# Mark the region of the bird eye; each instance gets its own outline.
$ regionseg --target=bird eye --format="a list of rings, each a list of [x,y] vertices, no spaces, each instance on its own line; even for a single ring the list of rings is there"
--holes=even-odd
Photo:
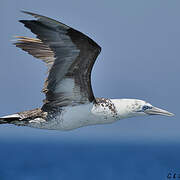
[[[143,112],[144,111],[148,109],[151,109],[153,107],[147,106],[146,105],[142,107]]]

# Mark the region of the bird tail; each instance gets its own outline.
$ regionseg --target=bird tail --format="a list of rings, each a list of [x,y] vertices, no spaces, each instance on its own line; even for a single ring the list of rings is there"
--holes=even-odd
[[[44,112],[40,109],[42,108],[36,108],[36,109],[25,111],[14,114],[1,117],[0,118],[0,124],[13,124],[19,126],[27,126],[30,120],[37,119],[35,118],[40,118],[45,119],[47,115],[47,112]]]
[[[21,119],[20,115],[16,114],[12,114],[14,115],[9,115],[1,117],[0,118],[0,124],[15,124],[15,122],[19,121]]]

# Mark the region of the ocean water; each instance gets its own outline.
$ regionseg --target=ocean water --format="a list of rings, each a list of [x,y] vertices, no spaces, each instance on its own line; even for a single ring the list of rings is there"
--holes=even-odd
[[[98,142],[94,143],[80,142],[54,142],[46,141],[48,142],[36,141],[0,141],[0,180],[74,180],[72,179],[81,180],[148,180],[152,180],[179,179],[180,173],[180,144],[147,144],[143,143],[139,144],[123,143],[104,143]]]

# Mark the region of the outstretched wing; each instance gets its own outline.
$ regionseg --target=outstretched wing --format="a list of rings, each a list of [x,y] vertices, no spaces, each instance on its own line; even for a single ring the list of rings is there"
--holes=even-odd
[[[33,33],[37,35],[37,39],[32,38],[20,37],[19,38],[15,45],[26,51],[30,54],[37,58],[41,59],[47,63],[49,69],[48,71],[49,73],[45,83],[43,91],[46,95],[46,98],[43,106],[43,110],[47,110],[54,107],[72,105],[83,104],[91,102],[95,100],[92,89],[91,84],[91,71],[95,61],[101,50],[100,46],[91,39],[82,33],[72,28],[52,19],[43,16],[28,12],[23,12],[33,16],[38,20],[20,20],[20,22],[24,24],[24,26],[30,29]]]

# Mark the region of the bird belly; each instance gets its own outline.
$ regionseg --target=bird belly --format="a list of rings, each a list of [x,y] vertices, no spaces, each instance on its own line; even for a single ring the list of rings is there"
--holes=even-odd
[[[76,106],[67,107],[63,108],[63,110],[51,119],[48,120],[44,122],[39,120],[38,118],[36,122],[36,119],[32,121],[34,122],[30,122],[29,126],[35,128],[49,129],[66,131],[78,128],[85,126],[98,124],[102,124],[111,123],[115,121],[113,118],[108,118],[106,115],[102,116],[103,115],[100,116],[92,111],[94,107],[93,103],[89,103],[91,104],[87,104]]]

